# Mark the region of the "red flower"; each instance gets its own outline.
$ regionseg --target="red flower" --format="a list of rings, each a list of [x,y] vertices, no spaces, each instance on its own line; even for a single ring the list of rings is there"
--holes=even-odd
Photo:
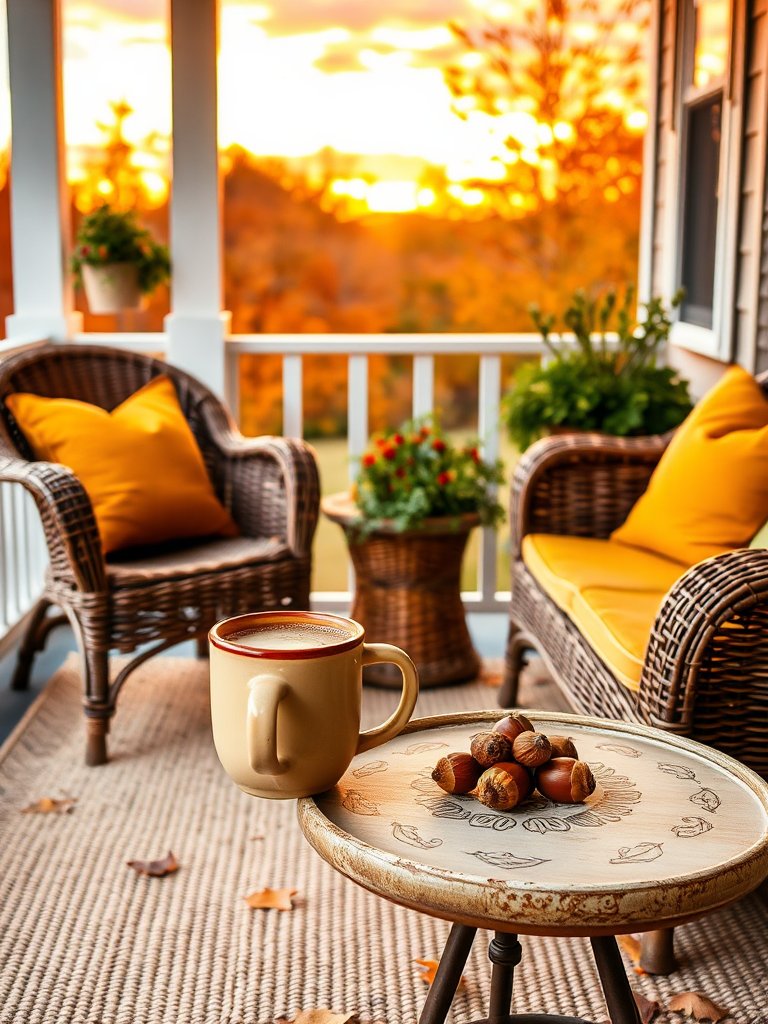
[[[398,433],[393,436],[392,440],[395,445],[402,445],[404,442],[404,437]]]
[[[431,431],[429,426],[422,426],[420,430],[420,434],[422,438],[428,437]]]
[[[442,486],[447,485],[451,480],[451,475],[448,471],[444,471],[439,473],[437,477],[437,483]]]
[[[401,466],[397,468],[395,472],[395,476],[401,479],[406,476],[406,472],[405,468]]]
[[[446,445],[444,441],[440,438],[436,438],[432,443],[432,447],[436,452],[441,453],[445,451]]]
[[[80,253],[81,257],[87,257],[90,252],[90,247],[87,245],[82,245],[80,248]]]
[[[478,449],[474,447],[469,449],[468,453],[474,462],[477,463],[480,461],[480,455]]]
[[[389,444],[388,439],[381,437],[383,438],[377,438],[375,443],[379,448],[383,448]]]
[[[392,461],[396,457],[397,451],[395,447],[390,444],[381,451],[385,459]]]
[[[373,466],[376,461],[376,457],[373,453],[368,453],[363,456],[362,461],[363,466],[368,467]]]

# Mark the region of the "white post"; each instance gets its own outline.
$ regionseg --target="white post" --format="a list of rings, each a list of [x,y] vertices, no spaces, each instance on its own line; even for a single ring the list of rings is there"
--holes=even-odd
[[[413,386],[412,411],[414,418],[433,412],[434,402],[434,356],[430,354],[416,354],[413,359]]]
[[[287,437],[302,437],[303,433],[303,365],[301,353],[283,356],[283,434]]]
[[[225,391],[225,367],[224,342],[230,328],[231,314],[222,311],[222,242],[217,134],[217,76],[218,0],[171,0],[171,15],[173,144],[171,212],[172,312],[165,318],[169,361],[196,376],[223,398]]]
[[[7,0],[9,67],[12,131],[11,141],[12,161],[11,218],[14,313],[6,319],[7,336],[12,339],[49,337],[63,341],[82,328],[82,316],[74,311],[68,264],[70,240],[69,196],[66,189],[61,86],[61,32],[58,0]]]
[[[500,455],[500,438],[499,431],[501,380],[501,357],[497,355],[482,355],[480,361],[479,400],[479,432],[482,444],[484,458],[488,461],[495,461]],[[497,546],[496,530],[487,526],[482,532],[481,541],[481,554],[479,568],[479,588],[484,602],[494,602],[497,580],[496,566]]]

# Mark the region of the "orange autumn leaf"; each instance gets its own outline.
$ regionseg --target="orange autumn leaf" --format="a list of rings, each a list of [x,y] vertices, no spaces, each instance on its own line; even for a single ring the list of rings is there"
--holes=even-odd
[[[642,993],[632,990],[633,997],[640,1013],[641,1024],[649,1024],[661,1010],[661,1006],[657,1001],[646,998]]]
[[[697,1021],[707,1021],[717,1022],[727,1017],[730,1011],[718,1005],[702,993],[697,991],[686,991],[673,996],[668,1003],[668,1009],[688,1015]]]
[[[639,964],[641,949],[641,944],[639,940],[632,935],[618,935],[617,941],[632,963],[634,972],[639,975],[644,975],[647,973]]]
[[[420,976],[425,983],[431,986],[435,979],[436,973],[439,965],[439,961],[422,959],[416,959],[414,962],[424,968],[420,973]],[[459,988],[465,983],[464,975],[462,975],[459,982]]]
[[[134,860],[127,862],[127,866],[135,870],[137,874],[152,877],[163,877],[175,872],[179,869],[179,865],[173,853],[169,851],[165,858],[149,861]]]
[[[20,813],[35,813],[46,814],[51,813],[62,814],[71,813],[76,802],[76,798],[71,798],[57,799],[49,797],[43,797],[34,803],[22,809]]]
[[[268,887],[254,892],[244,898],[250,908],[257,909],[275,909],[283,911],[289,911],[293,909],[292,898],[298,893],[298,889],[288,888],[272,889]]]
[[[347,1024],[356,1017],[356,1013],[352,1012],[337,1013],[325,1008],[311,1008],[313,1009],[301,1010],[291,1022],[284,1018],[278,1019],[274,1024]]]

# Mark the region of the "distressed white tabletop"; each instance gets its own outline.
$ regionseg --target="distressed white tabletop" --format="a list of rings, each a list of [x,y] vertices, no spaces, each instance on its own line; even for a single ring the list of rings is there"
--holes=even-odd
[[[646,727],[549,712],[525,712],[540,732],[569,735],[596,778],[596,791],[581,805],[556,804],[537,793],[508,813],[490,810],[471,797],[444,794],[430,777],[438,758],[453,751],[469,751],[471,735],[491,728],[501,711],[435,717],[412,722],[398,738],[355,759],[333,791],[299,801],[299,822],[309,842],[339,871],[380,895],[431,914],[465,923],[530,933],[579,934],[617,933],[676,924],[745,895],[768,874],[768,785],[736,761],[708,747]]]

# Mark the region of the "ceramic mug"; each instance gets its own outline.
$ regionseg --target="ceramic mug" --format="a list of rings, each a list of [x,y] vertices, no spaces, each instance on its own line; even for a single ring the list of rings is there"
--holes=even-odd
[[[396,736],[410,719],[418,694],[418,673],[408,654],[390,644],[365,644],[363,626],[342,616],[304,611],[277,611],[240,615],[219,622],[209,631],[211,704],[214,743],[221,763],[234,782],[247,794],[271,798],[297,798],[321,792],[333,786],[342,777],[353,757]],[[381,662],[397,664],[403,676],[403,688],[398,708],[381,726],[361,733],[362,667]]]

